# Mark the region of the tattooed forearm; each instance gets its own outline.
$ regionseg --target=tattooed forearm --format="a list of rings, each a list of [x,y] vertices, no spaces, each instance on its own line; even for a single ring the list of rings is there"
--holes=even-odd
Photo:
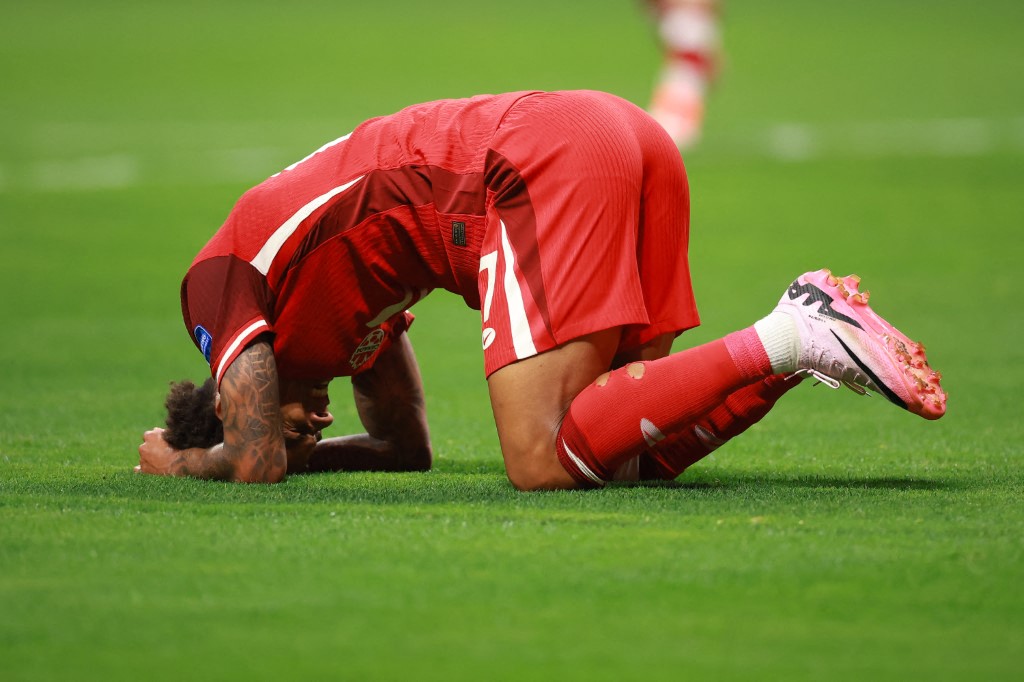
[[[225,440],[224,445],[225,455],[233,464],[233,479],[245,481],[279,481],[287,467],[286,452],[282,432],[278,379],[275,360],[270,343],[256,342],[243,351],[226,371],[222,379],[220,390]]]
[[[277,371],[271,346],[265,342],[256,342],[244,350],[225,372],[220,385],[221,414],[224,432],[224,443],[208,449],[192,449],[179,452],[168,468],[175,475],[188,475],[205,478],[251,482],[276,482],[283,478],[287,468],[286,452],[282,432]]]
[[[177,476],[190,476],[201,478],[219,480],[233,480],[234,467],[232,462],[226,454],[221,443],[208,449],[194,448],[177,452],[177,456],[168,465],[167,474]]]

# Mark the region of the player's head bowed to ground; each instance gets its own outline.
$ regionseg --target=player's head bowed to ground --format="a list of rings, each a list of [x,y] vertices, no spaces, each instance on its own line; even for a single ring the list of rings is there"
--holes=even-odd
[[[407,310],[435,289],[448,289],[480,311],[485,373],[502,453],[511,483],[523,490],[602,486],[606,481],[673,477],[762,418],[781,396],[809,375],[832,386],[874,392],[929,420],[945,413],[945,395],[921,348],[872,311],[856,277],[836,277],[826,270],[805,273],[789,284],[775,310],[751,326],[705,344],[670,355],[673,338],[699,324],[688,268],[689,192],[681,156],[664,130],[638,107],[604,92],[517,93],[424,103],[362,124],[247,192],[192,264],[181,286],[185,327],[211,367],[211,380],[203,386],[175,385],[168,399],[168,430],[151,429],[140,447],[139,472],[273,483],[290,473],[314,470],[422,470],[431,467],[432,453],[420,375],[407,331],[414,318]],[[349,376],[365,433],[325,439],[320,434],[330,423],[328,382]]]

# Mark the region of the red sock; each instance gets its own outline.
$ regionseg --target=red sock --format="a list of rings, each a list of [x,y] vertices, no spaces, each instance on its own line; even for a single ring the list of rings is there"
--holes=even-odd
[[[642,453],[671,434],[693,423],[723,403],[736,390],[771,375],[771,364],[754,329],[750,327],[715,341],[653,361],[633,363],[603,375],[574,399],[560,429],[556,443],[558,457],[566,471],[582,484],[603,485],[623,462]]]
[[[759,421],[770,411],[781,396],[800,383],[799,377],[788,378],[783,375],[773,375],[761,381],[742,387],[727,397],[725,401],[704,417],[672,434],[651,448],[642,456],[640,464],[640,480],[659,478],[669,481],[679,476],[684,470]]]

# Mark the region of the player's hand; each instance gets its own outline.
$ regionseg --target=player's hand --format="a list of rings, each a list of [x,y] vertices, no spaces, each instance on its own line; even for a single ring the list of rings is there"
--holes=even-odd
[[[181,452],[171,447],[164,438],[164,429],[157,427],[145,432],[143,442],[139,447],[139,464],[133,468],[136,473],[142,473],[160,475],[177,475],[183,459]]]

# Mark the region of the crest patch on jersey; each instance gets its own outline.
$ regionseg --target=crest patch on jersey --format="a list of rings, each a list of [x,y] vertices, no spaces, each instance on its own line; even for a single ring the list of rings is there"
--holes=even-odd
[[[371,359],[381,346],[385,338],[385,332],[379,328],[374,330],[364,338],[350,358],[350,364],[354,370],[358,370],[361,366]]]
[[[200,325],[194,329],[194,336],[208,364],[211,362],[212,336],[205,328]]]

